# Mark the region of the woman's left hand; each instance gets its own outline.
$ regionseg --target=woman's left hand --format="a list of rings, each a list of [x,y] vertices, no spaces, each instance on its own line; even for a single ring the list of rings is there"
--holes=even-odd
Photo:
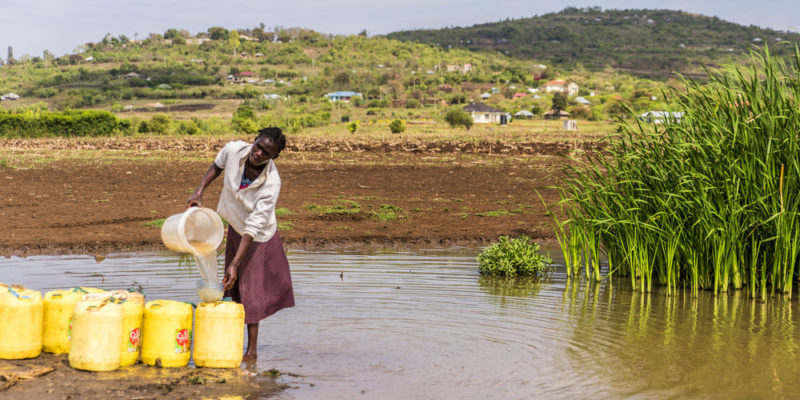
[[[235,283],[238,278],[238,262],[232,262],[227,268],[225,272],[224,278],[222,283],[225,291],[229,290],[233,287]]]

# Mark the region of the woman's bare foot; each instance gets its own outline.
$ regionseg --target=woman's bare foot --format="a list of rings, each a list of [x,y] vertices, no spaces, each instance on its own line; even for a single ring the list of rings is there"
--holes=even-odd
[[[247,324],[248,341],[247,345],[247,349],[243,357],[243,361],[253,361],[257,359],[257,349],[258,327],[259,327],[258,323],[253,323],[251,324]]]
[[[249,349],[248,349],[246,353],[244,354],[243,359],[244,362],[255,361],[257,358],[257,351]]]

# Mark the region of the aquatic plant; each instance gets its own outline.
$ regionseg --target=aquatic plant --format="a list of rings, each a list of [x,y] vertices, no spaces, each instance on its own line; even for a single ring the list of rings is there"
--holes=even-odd
[[[751,52],[752,63],[747,66],[729,66],[719,71],[708,71],[709,82],[704,84],[685,78],[683,90],[673,89],[669,94],[672,109],[684,114],[670,114],[662,124],[622,123],[618,133],[609,137],[605,151],[587,155],[584,161],[576,160],[564,168],[560,202],[552,206],[557,236],[570,273],[576,273],[584,265],[587,276],[600,280],[599,253],[604,250],[608,260],[609,274],[617,273],[628,276],[634,289],[650,291],[653,281],[666,286],[670,295],[683,283],[695,291],[702,289],[724,292],[730,289],[745,289],[753,297],[767,298],[767,292],[790,294],[800,248],[800,113],[797,108],[800,97],[800,50],[795,49],[795,58],[787,62],[771,56],[767,48]]]
[[[548,258],[540,254],[540,248],[538,244],[531,241],[529,237],[523,235],[516,238],[510,238],[506,236],[501,236],[498,242],[483,250],[477,257],[479,264],[480,273],[486,275],[514,276],[519,275],[540,275],[548,272],[552,261]]]

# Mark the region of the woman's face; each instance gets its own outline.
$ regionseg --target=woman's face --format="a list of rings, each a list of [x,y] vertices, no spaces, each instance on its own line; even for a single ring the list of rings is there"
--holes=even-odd
[[[251,149],[248,159],[251,165],[262,165],[274,158],[278,153],[278,146],[271,140],[267,138],[263,138],[256,141]]]

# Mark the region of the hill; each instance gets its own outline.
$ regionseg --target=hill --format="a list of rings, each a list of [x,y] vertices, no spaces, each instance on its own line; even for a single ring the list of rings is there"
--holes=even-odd
[[[499,52],[515,58],[544,60],[569,69],[579,64],[591,70],[599,70],[607,66],[641,76],[660,78],[673,76],[674,72],[697,73],[705,65],[712,67],[741,60],[753,45],[769,45],[775,54],[791,54],[796,43],[800,42],[800,35],[752,26],[745,26],[710,17],[681,11],[636,9],[624,10],[603,10],[599,7],[587,8],[569,7],[559,12],[528,18],[503,20],[499,22],[434,30],[416,30],[396,32],[385,36],[392,39],[432,44],[446,48],[461,48],[478,51]],[[786,40],[792,45],[778,44]]]
[[[441,120],[445,108],[479,100],[511,114],[528,109],[539,116],[551,108],[553,94],[542,86],[549,80],[564,79],[576,85],[565,107],[575,118],[597,120],[630,114],[626,106],[637,112],[660,108],[661,83],[611,71],[590,72],[582,68],[563,70],[542,65],[538,60],[516,58],[492,52],[478,52],[362,35],[336,36],[300,29],[265,32],[262,28],[230,30],[214,27],[196,34],[170,29],[162,34],[151,34],[141,41],[108,35],[98,42],[82,44],[80,52],[62,57],[22,57],[0,68],[0,94],[17,93],[22,99],[1,101],[0,114],[30,112],[12,117],[33,123],[43,118],[37,110],[107,110],[126,120],[121,129],[130,133],[219,133],[233,130],[250,132],[259,126],[277,125],[293,131],[352,120],[383,125],[396,118],[420,121]],[[99,118],[109,115],[76,114],[47,116],[48,120]],[[352,101],[333,101],[326,95],[334,91],[355,92]],[[32,135],[33,130],[21,129],[14,124],[13,135]],[[35,132],[43,134],[53,130],[45,127]]]

